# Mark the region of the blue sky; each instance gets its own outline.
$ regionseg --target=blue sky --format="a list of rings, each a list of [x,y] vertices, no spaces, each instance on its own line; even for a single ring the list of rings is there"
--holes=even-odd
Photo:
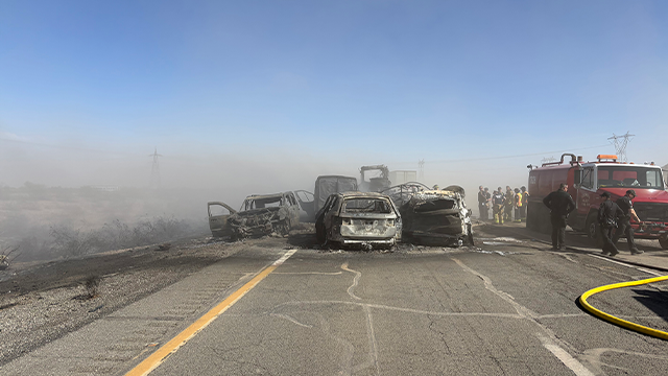
[[[250,182],[234,188],[260,190],[262,180],[248,175],[269,175],[282,190],[297,178],[301,186],[323,173],[345,173],[353,176],[360,165],[384,163],[392,169],[417,169],[417,160],[425,159],[425,183],[460,184],[471,190],[479,185],[523,185],[526,181],[526,165],[567,151],[585,155],[586,160],[615,149],[606,138],[629,131],[635,135],[626,152],[631,160],[667,163],[668,116],[668,1],[133,1],[1,1],[0,6],[0,181],[14,187],[28,180],[49,185],[144,184],[152,163],[148,156],[157,146],[166,185],[228,184],[230,176]],[[228,177],[214,179],[212,170]]]

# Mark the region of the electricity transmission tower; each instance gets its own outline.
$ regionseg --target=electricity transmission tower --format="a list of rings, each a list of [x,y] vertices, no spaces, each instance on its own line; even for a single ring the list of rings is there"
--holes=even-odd
[[[149,157],[153,157],[153,161],[150,179],[150,188],[154,188],[155,189],[159,188],[161,183],[160,179],[159,164],[158,158],[163,156],[162,155],[157,153],[157,148],[155,148],[155,150],[153,154],[149,155]]]
[[[627,162],[626,153],[626,149],[628,142],[632,139],[630,138],[636,135],[631,134],[627,131],[623,136],[618,136],[613,133],[613,137],[608,138],[608,140],[612,140],[616,150],[616,153],[618,157],[620,162]]]

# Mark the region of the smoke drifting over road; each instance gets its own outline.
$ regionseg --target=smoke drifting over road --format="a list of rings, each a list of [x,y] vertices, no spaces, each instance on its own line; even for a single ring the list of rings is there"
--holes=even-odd
[[[466,189],[468,206],[475,211],[477,186],[481,184],[492,187],[509,185],[518,187],[526,184],[526,162],[522,159],[496,161],[492,159],[467,161],[465,156],[453,162],[425,160],[423,172],[418,171],[418,156],[404,155],[391,148],[384,154],[373,154],[365,150],[329,148],[317,151],[307,147],[226,146],[212,152],[196,152],[193,145],[158,148],[157,166],[151,156],[155,148],[130,145],[113,150],[97,149],[78,143],[43,144],[14,137],[4,137],[0,142],[0,194],[0,244],[20,244],[22,259],[44,259],[73,256],[66,248],[89,247],[77,253],[97,252],[112,247],[125,247],[167,240],[171,237],[208,233],[206,205],[207,201],[223,201],[236,209],[249,194],[263,194],[302,189],[312,191],[317,176],[334,174],[359,177],[359,166],[385,164],[391,170],[413,170],[418,172],[418,179],[430,186],[460,185]]]

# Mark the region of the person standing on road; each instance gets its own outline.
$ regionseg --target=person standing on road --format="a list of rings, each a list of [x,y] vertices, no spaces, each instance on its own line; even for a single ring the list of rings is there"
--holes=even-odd
[[[505,221],[508,222],[512,222],[512,214],[514,207],[515,200],[515,196],[514,193],[510,187],[511,186],[506,186],[505,198],[504,217]]]
[[[626,194],[617,200],[616,203],[624,214],[620,217],[619,226],[613,237],[612,241],[616,247],[619,238],[624,234],[626,236],[628,247],[632,255],[645,253],[643,251],[638,249],[634,239],[634,231],[631,226],[630,219],[633,218],[635,222],[641,223],[641,227],[644,224],[637,215],[633,207],[632,201],[636,196],[636,191],[632,189],[626,191]]]
[[[490,192],[488,187],[486,187],[484,188],[486,200],[486,215],[485,219],[487,220],[489,219],[488,215],[489,213],[489,209],[491,206],[491,198],[492,196]]]
[[[565,231],[567,223],[566,222],[568,216],[575,208],[575,203],[569,193],[567,193],[568,185],[563,183],[562,182],[558,190],[552,192],[546,196],[543,200],[544,205],[548,207],[551,211],[552,239],[552,249],[561,251],[565,250]]]
[[[479,186],[478,198],[479,210],[480,216],[479,214],[480,219],[486,221],[488,218],[488,209],[487,205],[488,197],[487,198],[488,193],[483,189],[483,186]]]
[[[498,187],[498,190],[494,191],[492,196],[492,200],[494,219],[495,223],[499,224],[503,224],[504,218],[504,207],[505,199],[501,187]]]
[[[616,256],[619,252],[612,238],[612,232],[617,226],[617,219],[621,216],[623,216],[623,212],[617,204],[610,199],[610,193],[604,191],[601,195],[604,199],[599,208],[598,215],[598,220],[600,227],[600,232],[603,240],[602,253],[604,255],[610,254],[610,256]]]
[[[525,185],[521,187],[522,201],[522,205],[520,208],[520,212],[521,220],[522,222],[526,222],[526,217],[528,202],[529,194],[526,190],[526,189]]]
[[[515,218],[514,222],[521,222],[521,218],[522,198],[522,194],[518,188],[514,189],[515,194],[514,205],[515,211],[514,209],[515,214]]]

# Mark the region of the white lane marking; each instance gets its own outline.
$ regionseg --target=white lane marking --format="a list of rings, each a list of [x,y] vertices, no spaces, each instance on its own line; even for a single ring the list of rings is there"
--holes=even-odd
[[[313,328],[313,326],[311,325],[303,324],[299,322],[295,319],[290,316],[284,314],[270,313],[270,317],[271,316],[282,318],[287,320],[299,326],[301,326],[307,328]]]
[[[287,302],[274,306],[273,311],[285,306],[314,305],[322,304],[325,305],[330,305],[335,304],[361,306],[362,307],[367,306],[375,309],[396,311],[419,314],[434,316],[451,317],[489,317],[515,319],[523,319],[524,317],[516,314],[506,313],[464,312],[448,312],[428,311],[415,309],[374,304],[368,304],[346,301],[324,300],[320,301],[295,301]]]
[[[333,276],[340,275],[343,273],[341,272],[335,272],[331,273],[321,272],[284,272],[280,273],[276,272],[278,273],[272,273],[275,275],[320,275]]]
[[[272,265],[273,266],[279,266],[281,265],[289,258],[295,253],[297,252],[297,249],[292,249],[287,252],[279,259],[275,261]]]
[[[586,313],[578,313],[576,314],[551,314],[539,315],[535,318],[538,319],[545,319],[564,318],[585,317],[591,317],[591,315]]]
[[[628,267],[656,276],[661,276],[664,275],[635,265],[625,263],[610,259],[611,258],[601,256],[594,254],[589,254],[590,257],[592,257],[606,261],[607,261],[611,263],[623,266]]]
[[[590,371],[563,349],[554,343],[547,337],[541,333],[537,333],[536,335],[541,341],[544,347],[552,353],[556,357],[565,365],[570,369],[578,376],[594,376],[594,374]]]
[[[361,300],[361,298],[360,298],[354,294],[354,290],[357,286],[361,277],[362,273],[348,268],[348,264],[347,262],[341,265],[341,269],[356,274],[354,278],[353,283],[347,290],[347,293],[353,298],[357,300]]]
[[[491,279],[472,269],[459,260],[454,258],[452,259],[465,270],[474,275],[482,279],[486,288],[493,293],[512,305],[518,313],[521,316],[538,326],[544,332],[537,335],[543,343],[543,346],[551,352],[570,369],[579,376],[593,376],[593,374],[577,360],[571,356],[563,347],[571,347],[569,344],[559,339],[551,329],[536,320],[540,315],[525,307],[515,301],[513,296],[495,288],[491,281]],[[571,348],[571,352],[577,352]]]
[[[362,305],[366,316],[367,322],[367,330],[369,345],[369,361],[365,363],[360,365],[353,370],[357,372],[362,369],[364,369],[370,366],[374,367],[376,371],[376,375],[380,376],[380,369],[378,359],[377,340],[376,342],[375,333],[372,317],[371,310],[368,305]]]

